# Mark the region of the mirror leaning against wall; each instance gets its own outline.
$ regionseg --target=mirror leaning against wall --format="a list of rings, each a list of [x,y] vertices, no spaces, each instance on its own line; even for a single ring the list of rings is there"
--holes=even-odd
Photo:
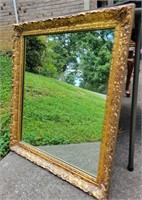
[[[104,30],[81,32],[59,34],[36,36],[30,36],[25,38],[26,42],[25,49],[26,49],[24,89],[23,118],[22,125],[22,141],[32,145],[39,149],[73,165],[95,176],[97,175],[98,162],[99,162],[100,147],[102,136],[102,132],[104,117],[108,83],[114,36],[114,30]]]
[[[134,7],[131,3],[130,5],[104,9],[89,12],[75,15],[56,18],[43,21],[31,22],[15,25],[13,66],[13,101],[11,127],[11,150],[25,157],[31,161],[41,166],[83,190],[91,194],[98,199],[108,199],[109,182],[117,132],[120,109],[122,89],[123,85],[126,67],[128,48],[133,19]]]

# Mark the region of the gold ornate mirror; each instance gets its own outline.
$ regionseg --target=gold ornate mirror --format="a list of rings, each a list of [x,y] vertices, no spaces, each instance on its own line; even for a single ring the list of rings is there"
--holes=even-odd
[[[41,150],[73,165],[95,176],[97,175],[100,147],[102,136],[102,130],[104,119],[105,108],[109,75],[114,35],[114,30],[109,29],[105,30],[54,34],[50,35],[30,36],[25,37],[25,67],[23,112],[22,129],[22,141],[32,145]]]
[[[10,149],[26,158],[92,195],[98,199],[108,199],[109,184],[113,158],[117,133],[123,85],[125,74],[129,42],[133,22],[134,8],[134,4],[91,11],[74,15],[55,18],[42,21],[22,23],[14,26],[13,67],[13,89],[11,131],[11,142]]]

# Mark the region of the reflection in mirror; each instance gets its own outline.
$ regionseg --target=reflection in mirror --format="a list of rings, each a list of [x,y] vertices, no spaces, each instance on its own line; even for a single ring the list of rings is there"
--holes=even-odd
[[[112,49],[114,36],[114,30],[100,30],[96,31],[93,31],[70,33],[36,36],[29,36],[25,38],[26,50],[24,90],[22,133],[22,141],[30,144],[49,154],[58,158],[93,175],[96,176],[97,172],[104,117],[107,88],[108,83]]]

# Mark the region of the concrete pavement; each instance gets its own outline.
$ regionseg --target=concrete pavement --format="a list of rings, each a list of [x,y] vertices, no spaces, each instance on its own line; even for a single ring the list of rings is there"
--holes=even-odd
[[[93,200],[94,198],[85,193],[66,182],[62,180],[45,170],[35,165],[29,161],[11,152],[4,158],[0,162],[0,200]],[[141,68],[139,80],[139,93],[138,98],[137,117],[136,126],[135,157],[135,170],[132,172],[127,171],[128,158],[129,140],[130,113],[131,98],[123,97],[121,114],[120,119],[120,126],[124,129],[123,133],[118,134],[115,157],[112,174],[110,191],[109,200],[142,200],[142,163],[141,140],[141,116],[142,94],[142,61],[141,63]]]

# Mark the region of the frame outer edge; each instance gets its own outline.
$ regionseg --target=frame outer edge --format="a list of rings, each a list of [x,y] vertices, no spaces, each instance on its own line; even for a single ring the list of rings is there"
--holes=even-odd
[[[112,64],[116,69],[116,74],[115,78],[112,74],[112,77],[114,77],[114,80],[112,79],[109,80],[109,89],[111,86],[111,84],[115,85],[115,90],[111,90],[111,92],[108,96],[108,103],[106,106],[106,111],[111,112],[111,116],[109,120],[106,115],[105,118],[107,118],[108,123],[105,123],[109,126],[104,127],[103,133],[104,132],[108,133],[103,137],[103,141],[101,147],[101,151],[102,155],[99,164],[99,170],[97,179],[99,183],[100,184],[101,184],[105,194],[106,198],[107,199],[108,199],[108,195],[110,182],[110,178],[112,170],[112,165],[114,158],[114,154],[116,142],[117,134],[115,134],[118,128],[118,124],[117,119],[119,119],[121,106],[122,92],[124,81],[125,76],[127,59],[128,55],[128,51],[131,34],[133,24],[134,20],[134,11],[135,7],[132,3],[131,5],[127,7],[127,13],[126,17],[121,19],[122,20],[121,24],[116,27],[117,31],[117,35],[115,35],[115,44],[113,50],[113,55]],[[118,51],[114,53],[114,48],[118,48]],[[117,97],[118,93],[120,98]],[[107,132],[109,128],[110,132]],[[120,40],[122,42],[117,42]],[[123,48],[123,52],[122,54],[122,50]],[[113,107],[110,106],[113,105]]]
[[[116,29],[118,29],[119,33],[117,33],[115,44],[118,48],[119,54],[113,52],[113,57],[112,62],[117,71],[112,70],[112,77],[109,81],[109,85],[110,89],[113,82],[116,90],[111,89],[107,99],[107,103],[106,112],[108,111],[112,117],[109,121],[108,117],[105,115],[106,125],[103,130],[104,136],[101,147],[101,155],[99,163],[99,170],[96,184],[99,184],[98,188],[100,189],[99,195],[90,191],[91,194],[97,198],[103,200],[107,200],[108,196],[110,177],[112,166],[112,162],[113,158],[116,139],[116,133],[118,124],[117,122],[119,118],[120,111],[120,106],[121,98],[117,99],[117,94],[122,97],[122,87],[124,78],[124,74],[126,69],[126,62],[127,58],[130,35],[131,31],[134,12],[134,8],[135,8],[133,4],[129,4],[128,6],[119,6],[118,8],[114,7],[114,8],[103,9],[97,11],[101,16],[104,21],[107,15],[110,20],[113,14],[116,19],[119,16],[119,20],[118,25],[116,25]],[[24,153],[24,148],[22,154],[21,150],[16,150],[16,146],[20,140],[20,129],[21,121],[19,125],[19,123],[21,112],[17,110],[22,107],[20,102],[21,98],[20,86],[21,88],[21,71],[20,69],[22,60],[20,55],[21,43],[20,36],[21,38],[24,30],[25,33],[27,27],[34,28],[35,34],[38,28],[45,30],[44,25],[50,26],[51,18],[46,22],[41,20],[41,26],[38,27],[38,22],[30,22],[14,26],[15,31],[13,41],[13,49],[14,47],[13,56],[12,85],[12,109],[11,126],[11,130],[10,145],[12,150],[26,158],[30,160],[30,152]],[[65,17],[60,17],[53,19],[53,28],[58,29],[58,25],[57,21],[62,19],[62,30],[66,26]],[[76,23],[84,23],[75,20],[78,18],[73,15],[70,18],[68,15],[68,19],[70,22],[70,27],[76,26]],[[79,183],[74,183],[73,178],[71,182],[66,178],[67,181],[71,183],[80,188]],[[98,16],[95,10],[91,12],[87,12],[88,16],[96,13],[97,18]],[[76,16],[80,16],[80,20],[85,19],[84,14],[82,13]],[[114,110],[110,110],[112,109],[107,107],[111,104]],[[117,42],[118,38],[121,40],[121,44]],[[122,48],[124,52],[123,56],[121,52]],[[37,160],[36,164],[41,166]],[[60,176],[60,173],[56,173],[56,175]],[[115,17],[114,12],[118,13]],[[113,22],[117,23],[115,18]],[[127,14],[124,19],[124,14]],[[35,23],[35,28],[32,23]],[[125,48],[123,45],[122,46],[120,45],[125,44]],[[120,83],[116,82],[117,79]],[[104,10],[104,16],[102,15]],[[109,136],[113,136],[110,139]],[[90,21],[86,23],[91,23]],[[117,75],[114,77],[115,73]],[[108,134],[108,129],[110,131]]]

